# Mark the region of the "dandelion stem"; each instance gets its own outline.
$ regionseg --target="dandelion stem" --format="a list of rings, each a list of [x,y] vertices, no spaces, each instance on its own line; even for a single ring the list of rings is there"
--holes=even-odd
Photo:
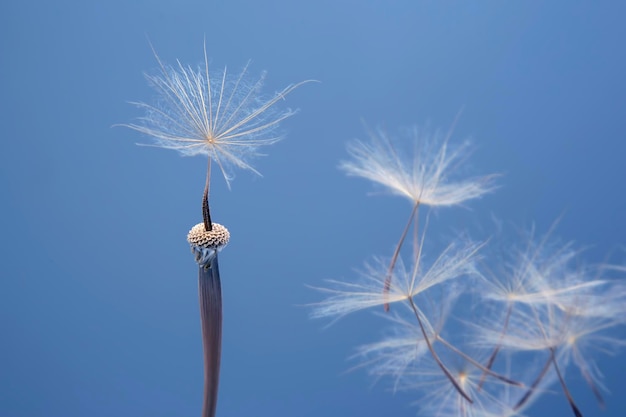
[[[551,354],[550,358],[552,362],[565,395],[567,400],[571,407],[576,417],[584,417],[574,402],[573,398],[566,385],[557,363],[555,356],[555,350],[552,346],[550,349],[550,354]]]
[[[534,392],[547,373],[550,367],[551,363],[551,357],[549,357],[543,367],[541,371],[535,379],[527,391],[514,407],[513,410],[516,411],[520,409],[530,398],[530,397]]]
[[[204,359],[204,393],[202,417],[214,417],[216,410],[220,368],[221,350],[222,314],[221,286],[217,253],[207,264],[199,266],[199,297]]]
[[[550,355],[549,359],[553,365],[566,398],[572,409],[576,417],[582,417],[582,414],[576,405],[570,392],[566,385],[559,368],[556,360],[555,353],[555,349],[554,345],[549,347]],[[545,340],[550,340],[542,324],[537,311],[534,307],[532,311]]]
[[[209,196],[210,182],[211,160],[212,159],[208,158],[208,162],[206,178],[202,202],[202,211],[204,226],[207,232],[212,230],[212,224],[210,214],[210,210],[208,198]]]
[[[415,216],[416,216],[419,205],[419,201],[417,201],[414,206],[412,210],[406,225],[395,249],[388,269],[384,283],[383,292],[384,297],[387,298],[389,292],[391,287],[391,282],[394,268],[396,263],[399,256],[400,251]],[[384,310],[388,312],[390,308],[389,303],[385,302],[384,306]]]
[[[463,390],[450,372],[445,366],[435,351],[427,335],[421,319],[418,312],[417,308],[412,298],[408,298],[408,301],[412,309],[420,327],[423,336],[429,350],[433,358],[437,364],[452,384],[462,397],[470,403],[473,403],[473,400]]]

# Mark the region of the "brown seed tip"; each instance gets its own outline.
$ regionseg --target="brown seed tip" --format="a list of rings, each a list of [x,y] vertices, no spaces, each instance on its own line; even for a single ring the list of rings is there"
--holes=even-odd
[[[220,250],[228,244],[230,236],[229,231],[223,225],[216,223],[212,223],[212,231],[206,231],[203,223],[198,223],[188,232],[187,239],[190,245],[208,249]]]

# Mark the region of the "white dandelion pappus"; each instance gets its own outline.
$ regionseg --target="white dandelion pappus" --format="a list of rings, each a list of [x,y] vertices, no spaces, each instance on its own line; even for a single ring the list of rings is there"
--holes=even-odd
[[[392,138],[382,130],[369,131],[370,143],[358,140],[349,143],[347,148],[352,160],[341,162],[340,166],[348,175],[362,177],[387,187],[392,193],[408,198],[413,204],[436,206],[451,206],[461,204],[468,200],[480,197],[494,189],[494,175],[473,178],[457,181],[451,179],[461,163],[469,153],[468,142],[454,148],[449,146],[449,135],[444,137],[438,132],[432,135],[414,128],[406,136],[414,144],[413,155],[404,155],[402,144],[400,138]]]
[[[330,295],[324,300],[315,304],[311,317],[315,318],[332,317],[340,318],[347,314],[360,310],[383,305],[387,303],[395,303],[414,298],[418,295],[439,284],[465,276],[471,276],[476,273],[475,265],[482,243],[466,242],[462,244],[452,243],[442,251],[434,262],[426,269],[422,262],[421,251],[416,257],[410,269],[406,269],[400,257],[397,266],[393,273],[394,277],[388,294],[382,293],[388,268],[386,261],[378,259],[374,265],[368,264],[361,274],[361,280],[355,283],[332,280],[328,281],[332,288],[315,288]]]
[[[158,94],[154,104],[139,102],[132,103],[146,111],[137,124],[125,124],[128,127],[152,137],[156,141],[154,146],[176,150],[186,156],[205,155],[217,163],[229,186],[232,178],[231,168],[235,167],[261,174],[248,163],[250,158],[259,155],[258,147],[272,144],[281,139],[278,129],[280,122],[293,115],[296,111],[278,109],[277,103],[296,88],[309,81],[289,85],[268,99],[261,94],[265,72],[255,81],[249,81],[247,64],[239,74],[233,74],[224,68],[223,72],[210,72],[205,44],[204,57],[204,68],[200,67],[196,70],[189,66],[184,66],[178,61],[176,66],[165,65],[155,52],[155,56],[160,67],[160,74],[145,76]]]
[[[370,142],[356,141],[348,144],[348,152],[353,159],[341,162],[340,166],[348,175],[363,177],[388,188],[392,193],[409,199],[414,204],[406,225],[398,242],[388,268],[382,293],[388,295],[392,279],[392,273],[411,224],[415,224],[415,236],[417,236],[419,206],[452,206],[461,204],[468,200],[477,198],[495,189],[494,175],[458,180],[453,179],[461,164],[470,152],[468,142],[455,147],[448,146],[452,130],[444,137],[438,130],[432,135],[415,127],[396,139],[391,137],[381,130],[373,131],[369,130]],[[408,150],[404,141],[413,144],[413,151]],[[385,302],[383,306],[385,311],[389,310],[390,304]]]

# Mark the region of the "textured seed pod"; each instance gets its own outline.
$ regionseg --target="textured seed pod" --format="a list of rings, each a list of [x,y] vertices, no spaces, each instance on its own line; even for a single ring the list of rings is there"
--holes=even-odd
[[[191,250],[195,257],[196,262],[201,266],[205,266],[212,260],[216,253],[225,247],[229,243],[230,233],[223,225],[216,223],[212,223],[212,231],[206,231],[203,223],[199,223],[192,228],[187,235],[187,239],[191,247]]]

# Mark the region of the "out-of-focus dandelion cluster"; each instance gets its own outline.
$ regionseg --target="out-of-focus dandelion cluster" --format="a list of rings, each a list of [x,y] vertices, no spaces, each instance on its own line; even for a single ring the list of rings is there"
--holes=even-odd
[[[476,242],[459,235],[439,253],[434,253],[426,229],[429,221],[418,213],[433,207],[462,205],[495,189],[495,175],[462,179],[461,166],[470,149],[467,143],[454,146],[447,135],[414,129],[394,138],[383,131],[369,131],[370,141],[354,141],[347,146],[351,159],[340,164],[346,174],[366,178],[411,202],[408,220],[389,258],[377,258],[367,264],[355,279],[348,281],[329,281],[321,290],[327,297],[313,306],[312,317],[336,319],[359,310],[378,308],[389,323],[387,335],[380,341],[359,347],[355,356],[374,377],[390,377],[395,390],[417,390],[420,413],[427,416],[529,416],[529,407],[545,393],[561,392],[576,416],[582,416],[565,379],[576,369],[602,407],[604,407],[602,375],[595,362],[598,354],[615,352],[626,343],[616,330],[626,324],[626,286],[623,280],[610,275],[620,269],[605,265],[586,267],[573,244],[559,244],[550,230],[542,239],[531,233],[519,247],[506,248],[504,257],[494,267],[486,253],[491,242]]]

